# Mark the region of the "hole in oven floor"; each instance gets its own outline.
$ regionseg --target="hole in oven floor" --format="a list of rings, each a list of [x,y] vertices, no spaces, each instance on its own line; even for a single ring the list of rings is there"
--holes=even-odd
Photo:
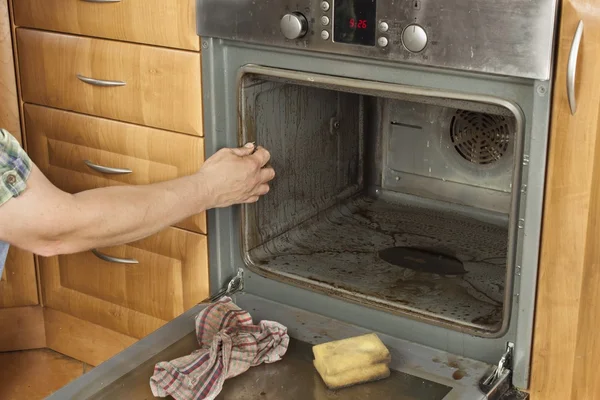
[[[471,329],[493,332],[498,330],[502,319],[507,247],[507,228],[486,223],[447,211],[435,211],[380,199],[374,199],[361,196],[334,206],[250,252],[249,257],[263,272],[284,280],[310,286],[319,290],[390,310],[405,312],[428,319],[461,325]],[[421,271],[389,263],[380,257],[379,252],[396,246],[417,248],[455,258],[463,264],[465,273],[449,275]]]

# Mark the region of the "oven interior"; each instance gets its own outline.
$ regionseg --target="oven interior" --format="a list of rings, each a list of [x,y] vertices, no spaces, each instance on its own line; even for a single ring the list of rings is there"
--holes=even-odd
[[[243,255],[248,268],[261,275],[379,309],[479,335],[499,333],[506,326],[511,290],[513,205],[518,200],[512,190],[519,178],[515,158],[518,154],[517,138],[521,129],[513,112],[497,104],[476,99],[410,94],[398,90],[382,91],[340,85],[286,80],[263,75],[245,74],[240,79],[240,142],[254,141],[271,151],[271,163],[277,174],[269,194],[257,203],[243,207],[242,228]]]

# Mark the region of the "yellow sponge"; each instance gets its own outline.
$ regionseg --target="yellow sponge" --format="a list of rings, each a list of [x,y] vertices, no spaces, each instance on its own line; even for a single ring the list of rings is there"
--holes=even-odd
[[[387,378],[390,374],[389,365],[391,357],[387,348],[374,333],[361,336],[335,341],[314,346],[313,351],[315,359],[313,363],[326,385],[331,389],[337,389],[371,381]]]

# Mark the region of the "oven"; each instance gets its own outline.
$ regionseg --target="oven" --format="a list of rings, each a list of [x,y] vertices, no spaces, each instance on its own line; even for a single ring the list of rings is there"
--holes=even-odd
[[[528,388],[548,132],[556,6],[556,0],[466,0],[444,1],[414,0],[197,0],[198,32],[202,39],[204,122],[207,156],[224,147],[233,147],[252,141],[269,149],[277,176],[268,195],[255,204],[209,212],[210,277],[213,293],[231,283],[229,295],[258,318],[276,319],[287,325],[293,338],[309,344],[367,331],[376,331],[393,351],[392,367],[414,381],[415,398],[450,399],[527,398],[518,389]],[[191,317],[201,305],[96,369],[96,377],[111,373],[127,359],[130,380],[141,379],[154,362],[193,342]],[[229,395],[245,393],[250,399],[261,377],[255,374],[225,388]],[[89,393],[106,393],[106,387],[93,392],[91,379],[86,387]],[[123,382],[123,377],[104,377],[111,382]],[[284,388],[290,397],[297,385]]]

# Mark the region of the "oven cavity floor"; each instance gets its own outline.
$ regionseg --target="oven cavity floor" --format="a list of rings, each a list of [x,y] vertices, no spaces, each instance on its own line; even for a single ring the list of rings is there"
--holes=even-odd
[[[505,282],[508,229],[452,213],[428,210],[423,208],[364,198],[359,198],[334,207],[250,252],[250,257],[262,271],[268,275],[361,302],[427,319],[461,325],[465,328],[488,331],[497,331],[501,323]],[[435,256],[422,258],[408,255],[405,264],[401,260],[392,264],[381,258],[378,252],[395,247],[405,247],[422,249],[442,255],[437,266]],[[462,263],[461,273],[448,274],[443,265],[453,258]]]

